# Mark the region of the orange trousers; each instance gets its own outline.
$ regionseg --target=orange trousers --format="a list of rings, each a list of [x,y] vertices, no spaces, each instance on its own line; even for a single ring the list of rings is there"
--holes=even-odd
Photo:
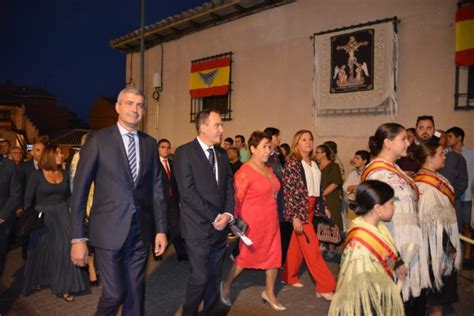
[[[290,242],[288,251],[281,278],[286,284],[293,284],[299,282],[299,271],[304,258],[311,276],[316,284],[316,292],[321,293],[326,293],[335,291],[336,287],[336,282],[334,277],[326,264],[323,257],[320,252],[319,243],[313,224],[315,197],[309,197],[309,205],[308,223],[303,225],[304,233],[298,235],[293,231]]]

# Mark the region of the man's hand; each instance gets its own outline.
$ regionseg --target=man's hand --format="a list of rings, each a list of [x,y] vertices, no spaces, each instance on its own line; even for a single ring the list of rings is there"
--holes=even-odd
[[[220,213],[215,219],[213,223],[214,228],[219,231],[221,231],[225,229],[229,223],[231,219],[231,218],[228,214],[224,214]]]
[[[5,221],[3,218],[0,218],[0,224],[3,224]]]
[[[354,193],[357,187],[357,185],[352,185],[347,187],[347,192],[350,193]]]
[[[166,234],[162,233],[157,233],[155,237],[155,241],[154,254],[155,256],[159,256],[163,254],[166,249],[168,243],[167,240]]]
[[[73,243],[72,242],[71,251],[71,261],[72,261],[74,265],[82,267],[86,266],[87,262],[88,252],[86,241],[78,241]]]

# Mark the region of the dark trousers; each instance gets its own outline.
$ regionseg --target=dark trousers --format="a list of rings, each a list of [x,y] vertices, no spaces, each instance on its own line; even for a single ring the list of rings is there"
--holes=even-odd
[[[186,248],[184,243],[184,239],[181,236],[177,235],[172,241],[173,245],[175,249],[176,255],[178,259],[183,259],[187,257]]]
[[[189,262],[191,274],[187,287],[185,301],[183,308],[183,312],[185,316],[192,315],[196,315],[198,310],[199,304],[204,300],[204,315],[209,315],[213,304],[218,296],[219,290],[219,285],[222,278],[222,270],[224,257],[226,250],[226,243],[225,234],[222,234],[222,237],[212,244],[205,240],[193,239],[185,239],[187,246]]]
[[[127,237],[122,247],[118,250],[108,250],[95,247],[95,256],[98,268],[101,274],[103,289],[97,308],[96,315],[115,315],[121,304],[123,304],[122,311],[122,315],[144,315],[144,274],[148,252],[141,237],[140,230],[134,214],[132,221]]]
[[[286,258],[287,253],[291,238],[293,230],[293,227],[291,222],[280,222],[280,234],[281,240],[282,260],[282,266],[284,265]]]
[[[11,236],[14,231],[16,222],[16,218],[15,214],[14,214],[6,218],[4,223],[0,224],[0,277],[1,277],[3,273],[4,267],[6,261],[6,257],[9,247]]]

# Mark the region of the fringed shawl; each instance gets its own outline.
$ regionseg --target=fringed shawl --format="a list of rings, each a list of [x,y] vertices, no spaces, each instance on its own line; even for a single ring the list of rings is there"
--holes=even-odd
[[[423,170],[414,177],[420,192],[420,196],[418,204],[420,224],[422,230],[425,247],[429,249],[434,284],[429,284],[438,290],[443,286],[442,276],[448,275],[452,273],[453,269],[459,269],[461,261],[461,249],[456,216],[449,191],[453,192],[452,188],[448,180],[438,173],[432,173],[428,175]],[[446,255],[443,246],[443,232],[446,232],[449,240],[456,250],[456,256],[453,258]]]
[[[352,315],[356,316],[365,315],[404,315],[404,308],[400,290],[386,271],[379,260],[372,252],[356,239],[347,242],[342,257],[341,264],[336,291],[329,310],[329,315]],[[361,227],[368,230],[379,238],[388,247],[396,252],[396,248],[392,238],[386,227],[382,223],[377,227],[370,225],[359,217],[353,220],[353,224],[351,228]]]

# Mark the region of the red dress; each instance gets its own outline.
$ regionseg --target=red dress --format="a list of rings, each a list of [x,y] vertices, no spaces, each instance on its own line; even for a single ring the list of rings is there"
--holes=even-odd
[[[244,244],[240,241],[239,248],[240,252],[235,261],[238,266],[243,268],[258,269],[265,269],[279,268],[281,265],[281,248],[279,222],[277,210],[277,205],[276,196],[280,188],[280,184],[270,167],[266,168],[270,178],[254,170],[248,163],[243,165],[235,175],[235,215],[243,219],[248,225],[248,229],[246,235],[253,241],[253,245],[249,247]]]

